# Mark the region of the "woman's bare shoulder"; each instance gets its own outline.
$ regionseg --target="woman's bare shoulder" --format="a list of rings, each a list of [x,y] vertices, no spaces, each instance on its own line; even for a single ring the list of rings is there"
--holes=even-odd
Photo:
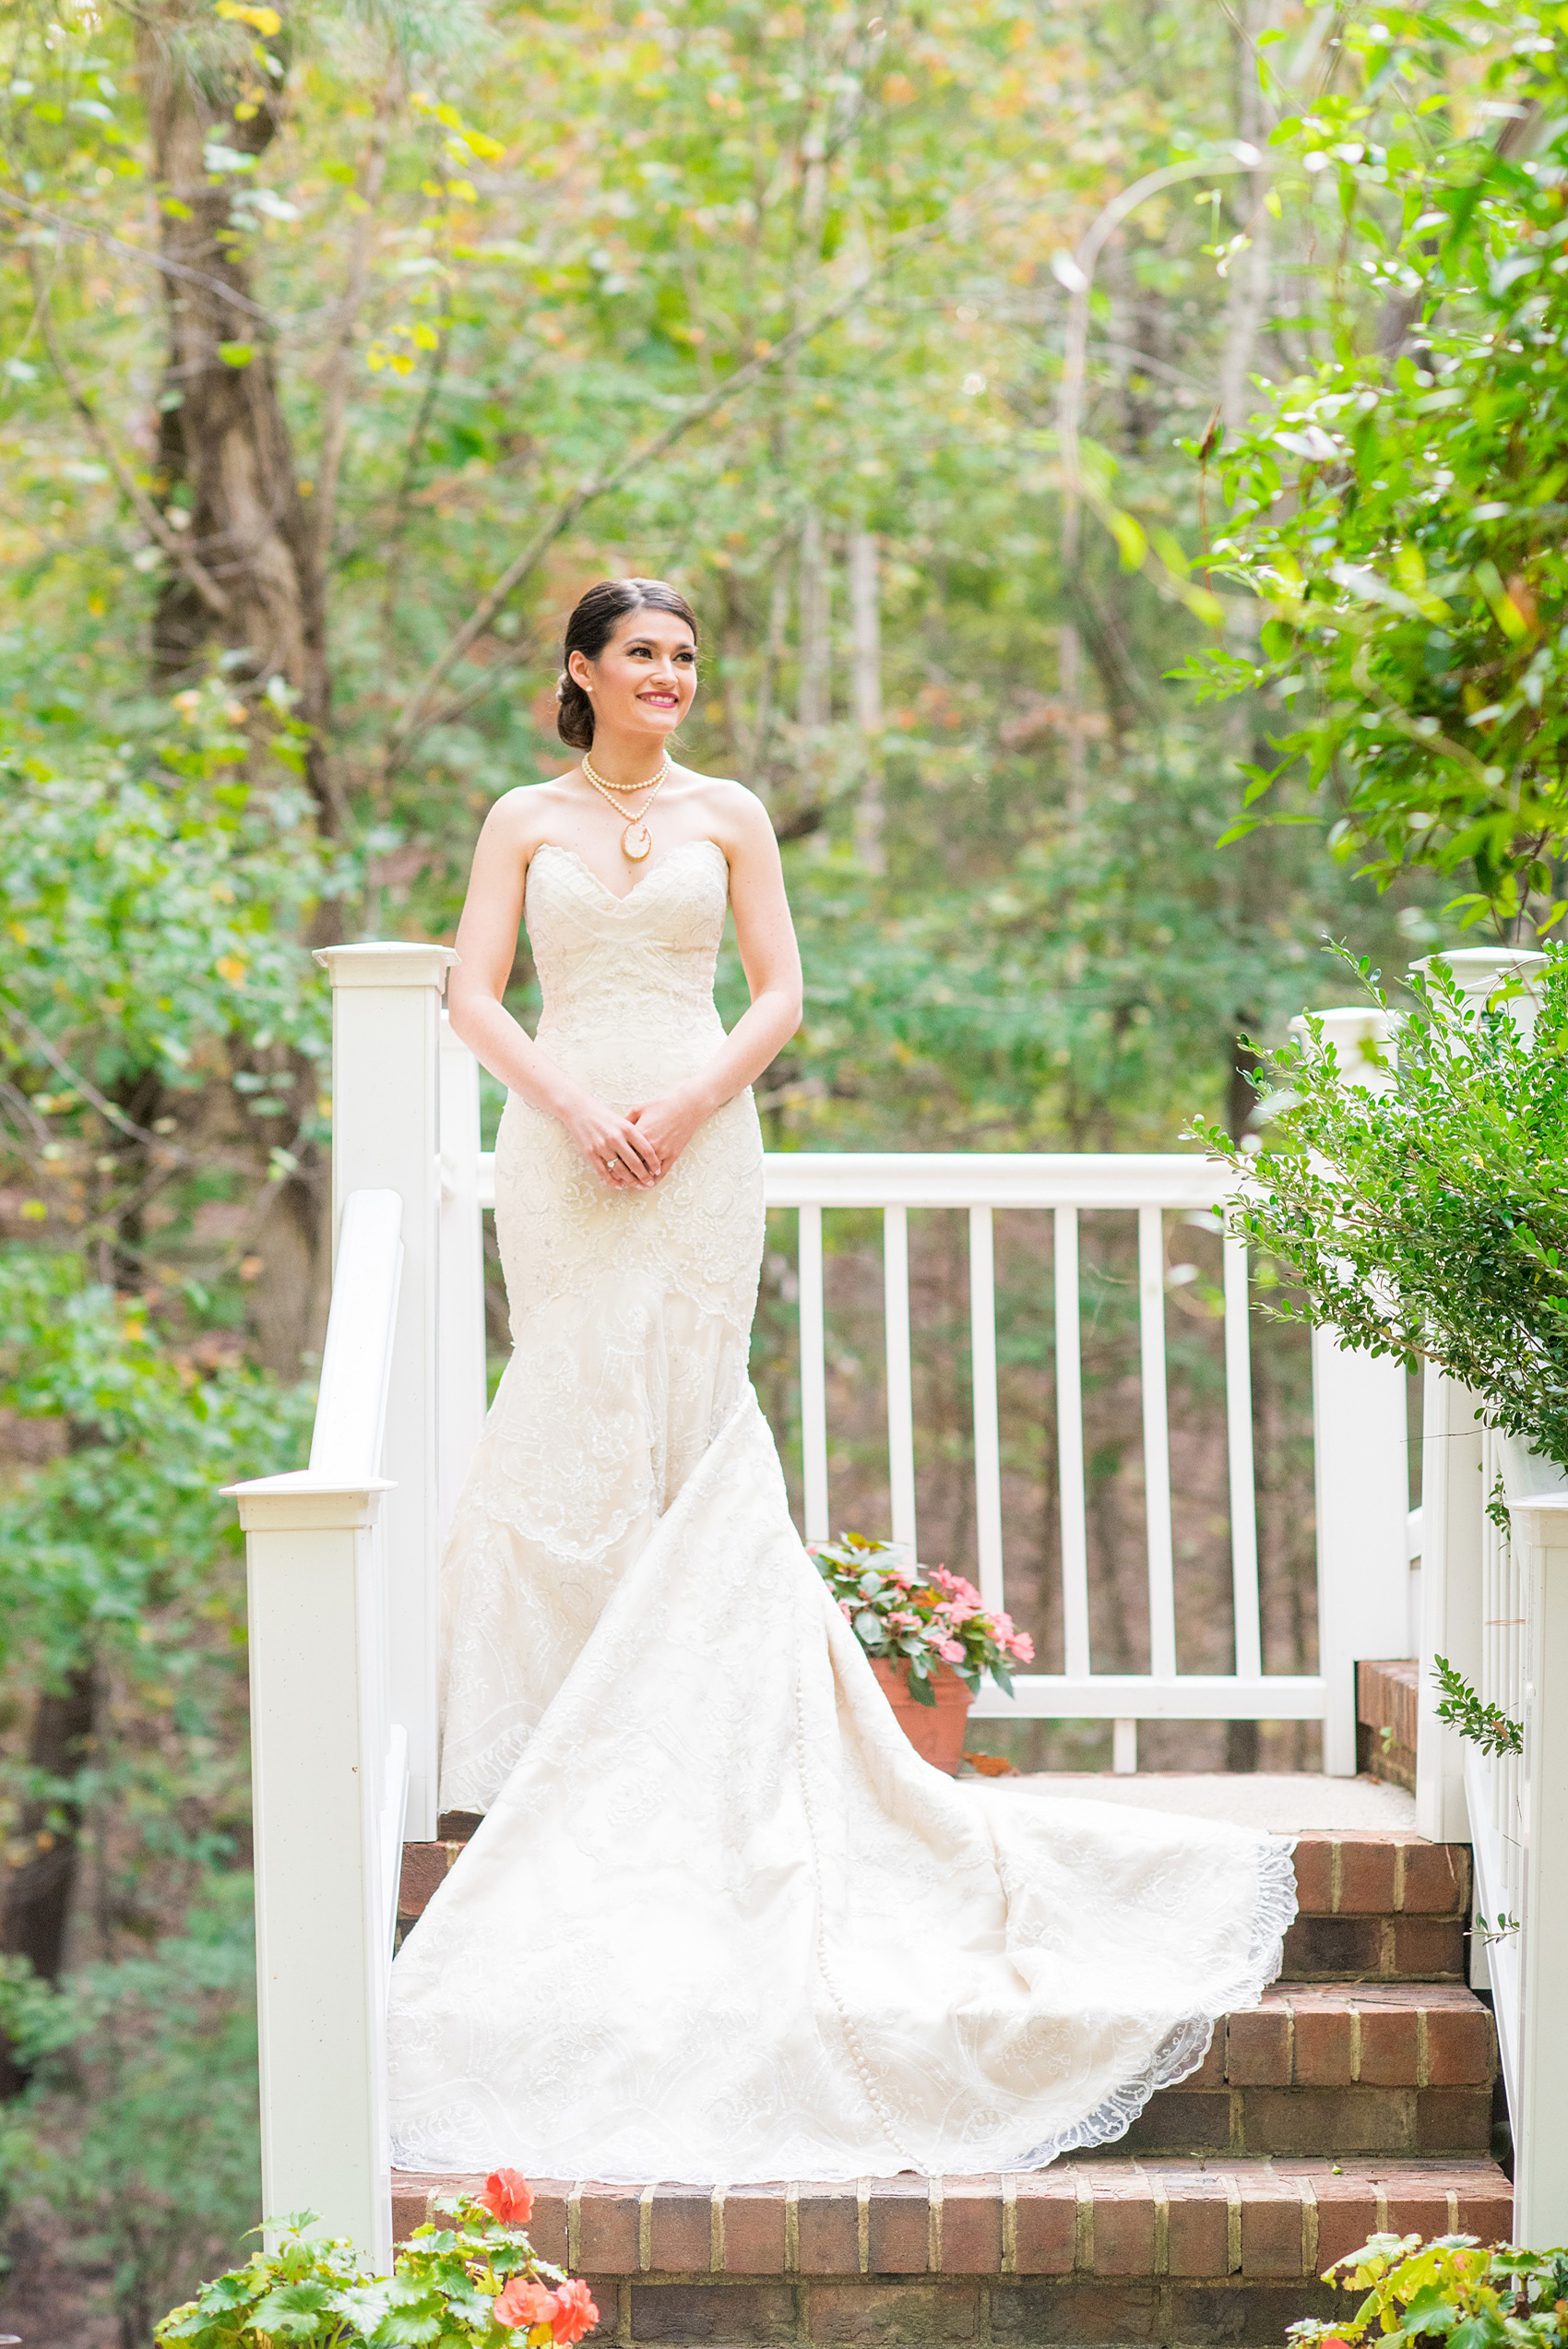
[[[738,843],[772,836],[772,823],[763,800],[752,790],[735,780],[693,774],[690,782],[702,793],[714,837],[726,846],[731,838]]]
[[[517,786],[500,796],[492,805],[482,829],[491,840],[503,840],[511,844],[523,844],[542,836],[561,801],[568,777],[564,775],[532,784]]]

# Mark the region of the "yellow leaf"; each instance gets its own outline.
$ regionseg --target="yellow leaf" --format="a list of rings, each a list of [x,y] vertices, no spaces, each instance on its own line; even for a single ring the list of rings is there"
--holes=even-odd
[[[243,984],[246,974],[246,963],[237,956],[228,955],[219,958],[216,966],[217,972],[230,985],[237,987]]]
[[[1119,509],[1111,509],[1107,518],[1109,527],[1117,543],[1123,567],[1130,570],[1140,566],[1147,552],[1147,541],[1144,531],[1134,517]]]
[[[217,0],[216,13],[220,18],[247,25],[267,38],[274,37],[282,30],[282,19],[279,13],[269,6],[243,5],[243,0]]]

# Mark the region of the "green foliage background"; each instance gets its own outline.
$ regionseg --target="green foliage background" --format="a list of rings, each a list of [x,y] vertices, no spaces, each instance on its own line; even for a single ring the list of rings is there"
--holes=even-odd
[[[1195,1110],[1241,1123],[1240,1043],[1336,993],[1325,933],[1386,963],[1437,941],[1447,868],[1470,860],[1479,899],[1544,912],[1554,794],[1555,470],[1522,449],[1558,299],[1501,256],[1523,221],[1550,276],[1558,182],[1498,151],[1493,105],[1538,108],[1560,21],[1538,8],[1526,50],[1476,0],[1440,13],[1099,0],[911,0],[879,16],[815,0],[575,0],[564,6],[159,0],[144,6],[0,5],[0,1797],[13,1872],[58,1839],[75,1868],[66,1966],[55,1986],[7,1961],[5,2022],[25,2076],[4,2133],[19,2294],[52,2209],[88,2273],[74,2340],[106,2323],[127,2346],[255,2213],[244,1835],[244,1622],[236,1534],[218,1485],[299,1458],[322,1299],[308,1257],[279,1241],[279,1200],[321,1198],[327,1004],[307,949],[330,936],[448,936],[478,823],[496,793],[561,765],[550,703],[564,612],[605,570],[671,576],[703,614],[707,676],[685,755],[756,787],[779,828],[809,974],[806,1023],[762,1091],[775,1148],[1166,1149]],[[279,402],[298,509],[316,518],[329,689],[308,733],[300,676],[257,674],[217,629],[180,673],[153,655],[172,594],[213,561],[170,430],[201,388],[170,364],[160,252],[184,203],[159,178],[148,93],[161,72],[210,104],[204,196],[224,217],[216,252],[250,287],[207,364]],[[1459,703],[1500,745],[1438,766],[1408,756],[1461,662],[1496,705]],[[1109,1508],[1130,1437],[1115,1417],[1118,1272],[1107,1258],[1095,1478]],[[875,535],[881,716],[858,698],[848,556]],[[41,1691],[96,1690],[91,1749],[52,1775],[35,1760]],[[1038,1373],[1039,1266],[1020,1259],[1001,1281],[1004,1363]],[[1290,1364],[1259,1364],[1279,1397],[1276,1513],[1300,1519]],[[759,1325],[759,1377],[787,1420],[782,1253]],[[1154,174],[1085,284],[1075,255],[1108,202]],[[1274,813],[1224,848],[1245,770],[1274,776]],[[958,1358],[956,1274],[930,1281],[929,1341]],[[1398,294],[1431,351],[1376,355],[1383,306]],[[1212,1311],[1197,1281],[1181,1354],[1201,1398]],[[1503,463],[1533,483],[1529,514],[1477,512]],[[924,1398],[921,1447],[956,1462],[958,1439]],[[1288,1640],[1311,1638],[1301,1572],[1289,1569]],[[846,1222],[839,1270],[851,1301],[865,1251]],[[872,788],[884,796],[883,858],[866,853]],[[1075,303],[1087,336],[1082,402],[1072,392]]]

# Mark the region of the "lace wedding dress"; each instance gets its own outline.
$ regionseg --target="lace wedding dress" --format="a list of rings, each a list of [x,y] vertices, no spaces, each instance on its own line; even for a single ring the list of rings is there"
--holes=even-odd
[[[1218,2014],[1257,2001],[1296,1906],[1289,1850],[1258,1834],[1208,1822],[946,1778],[916,1758],[791,1525],[777,1452],[745,1376],[763,1232],[760,1131],[749,1093],[720,1109],[655,1190],[612,1192],[598,1182],[558,1122],[513,1096],[496,1144],[496,1210],[516,1344],[457,1514],[445,1562],[443,1805],[486,1815],[395,1963],[389,2018],[396,2159],[423,2171],[514,2166],[537,2176],[734,2184],[1028,2167],[1121,2136],[1153,2092],[1200,2064]],[[541,847],[529,868],[526,920],[545,993],[539,1043],[612,1106],[630,1108],[701,1066],[722,1037],[710,989],[728,896],[723,853],[703,841],[670,853],[619,900],[568,850]]]

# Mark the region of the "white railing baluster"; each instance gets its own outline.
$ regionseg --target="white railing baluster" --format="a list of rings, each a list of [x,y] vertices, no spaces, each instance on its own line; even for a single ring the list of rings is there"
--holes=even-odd
[[[1077,1209],[1063,1205],[1054,1210],[1054,1300],[1059,1505],[1062,1546],[1064,1672],[1069,1678],[1087,1679],[1090,1669],[1086,1488],[1082,1400],[1081,1314]]]
[[[917,1544],[909,1310],[907,1209],[900,1204],[884,1210],[884,1250],[887,1422],[892,1538],[915,1551]]]
[[[487,1410],[486,1342],[482,1215],[477,1189],[481,1132],[479,1067],[443,1013],[440,1020],[439,1125],[441,1179],[437,1249],[438,1288],[436,1323],[437,1535],[443,1544],[482,1431]]]
[[[1512,1529],[1508,1568],[1500,1593],[1507,1611],[1494,1628],[1503,1678],[1497,1697],[1524,1725],[1524,1757],[1486,1763],[1509,1806],[1501,1845],[1508,1907],[1524,1929],[1493,1946],[1493,1983],[1500,2038],[1503,2046],[1515,2152],[1514,2240],[1537,2250],[1568,2239],[1568,2035],[1562,2023],[1562,1985],[1568,1967],[1568,1710],[1562,1694],[1568,1682],[1568,1480],[1553,1464],[1504,1437],[1492,1439],[1504,1463]]]
[[[1471,1392],[1428,1364],[1424,1375],[1421,1456],[1420,1566],[1419,1586],[1416,1824],[1418,1833],[1437,1842],[1469,1841],[1470,1825],[1465,1790],[1466,1759],[1459,1733],[1438,1718],[1440,1694],[1433,1677],[1434,1658],[1442,1653],[1472,1683],[1481,1686],[1485,1533],[1482,1433]]]
[[[1000,1610],[1005,1606],[1001,1500],[1000,1441],[996,1353],[993,1227],[990,1206],[975,1206],[969,1210],[969,1267],[974,1455],[979,1586],[987,1605]]]
[[[1244,1240],[1227,1234],[1223,1241],[1224,1312],[1229,1485],[1232,1572],[1235,1671],[1242,1680],[1261,1677],[1263,1669],[1258,1568],[1250,1338],[1249,1253]]]
[[[1157,1677],[1176,1676],[1175,1614],[1164,1313],[1165,1309],[1163,1214],[1160,1206],[1145,1206],[1138,1210],[1139,1307],[1151,1673]]]
[[[798,1266],[801,1406],[805,1539],[810,1543],[830,1540],[830,1521],[826,1406],[824,1269],[821,1206],[802,1204],[799,1210]]]

